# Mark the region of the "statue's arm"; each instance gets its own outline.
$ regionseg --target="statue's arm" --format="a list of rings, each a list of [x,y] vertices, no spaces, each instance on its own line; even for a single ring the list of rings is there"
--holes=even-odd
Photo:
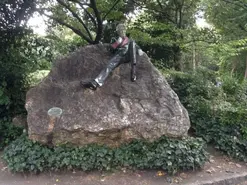
[[[122,42],[122,38],[120,37],[116,40],[114,37],[112,40],[113,42],[105,44],[106,47],[108,51],[113,52],[111,53],[115,53],[118,48],[121,44]]]
[[[111,44],[112,49],[117,49],[119,47],[123,40],[120,36],[116,41]]]

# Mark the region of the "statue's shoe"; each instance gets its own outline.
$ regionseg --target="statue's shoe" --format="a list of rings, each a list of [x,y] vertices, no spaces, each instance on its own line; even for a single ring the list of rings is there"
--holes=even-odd
[[[84,82],[82,81],[80,82],[82,87],[91,89],[92,90],[96,90],[98,86],[97,82],[93,80],[93,81]]]

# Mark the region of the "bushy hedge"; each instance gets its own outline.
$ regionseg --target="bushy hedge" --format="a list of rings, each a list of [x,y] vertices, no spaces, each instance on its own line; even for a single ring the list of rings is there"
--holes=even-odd
[[[0,150],[1,150],[12,141],[18,138],[23,132],[23,127],[19,127],[12,124],[10,121],[6,120],[0,120]]]
[[[118,148],[111,148],[104,146],[94,145],[90,145],[83,147],[77,147],[61,146],[50,148],[31,141],[24,135],[5,148],[3,158],[7,163],[10,170],[17,172],[25,172],[23,171],[37,172],[47,170],[76,169],[80,169],[85,171],[97,169],[100,170],[108,170],[114,168],[123,167],[143,169],[162,169],[167,171],[170,173],[174,173],[179,170],[192,169],[196,169],[202,167],[207,159],[207,154],[204,149],[205,142],[201,139],[197,138],[186,138],[182,140],[176,139],[170,139],[163,137],[152,143],[137,140],[127,144],[123,145]]]
[[[247,162],[247,140],[244,136],[239,125],[233,125],[235,124],[227,125],[222,124],[217,120],[211,119],[206,122],[202,121],[201,123],[198,119],[198,122],[196,127],[197,129],[197,135],[202,137],[203,138],[209,143],[213,143],[217,149],[218,149],[224,152],[228,155],[239,160]]]
[[[222,82],[222,86],[218,87],[216,85],[216,73],[206,69],[200,69],[193,73],[181,73],[171,71],[167,73],[168,81],[171,86],[178,95],[182,103],[188,110],[193,128],[196,136],[201,137],[206,141],[215,145],[215,147],[223,151],[228,155],[241,160],[247,161],[247,107],[247,91],[246,84],[226,75],[221,77]]]

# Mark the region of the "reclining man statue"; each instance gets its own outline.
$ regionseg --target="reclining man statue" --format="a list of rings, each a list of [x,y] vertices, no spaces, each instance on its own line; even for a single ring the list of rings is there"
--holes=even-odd
[[[131,59],[131,55],[130,57],[129,47],[131,43],[135,48],[134,49],[135,52],[137,47],[138,55],[143,55],[143,51],[132,41],[126,36],[126,28],[124,24],[119,24],[116,28],[116,30],[119,36],[117,40],[113,43],[110,45],[110,49],[114,54],[114,55],[109,61],[107,65],[100,73],[95,79],[87,82],[81,82],[81,85],[85,88],[89,88],[93,90],[96,90],[98,86],[99,87],[103,85],[106,79],[113,70],[118,66],[123,63],[128,63]],[[133,54],[133,50],[132,52],[132,56]],[[136,55],[134,52],[134,56]]]

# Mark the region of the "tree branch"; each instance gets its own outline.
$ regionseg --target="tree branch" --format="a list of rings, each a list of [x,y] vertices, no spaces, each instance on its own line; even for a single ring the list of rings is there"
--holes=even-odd
[[[164,11],[160,10],[147,7],[146,2],[145,5],[140,3],[138,3],[138,1],[133,0],[134,3],[142,8],[143,8],[153,13],[160,13],[163,17],[164,15],[164,18],[168,20],[170,22],[174,24],[176,24],[176,22],[170,18],[170,15]]]
[[[157,0],[157,2],[161,9],[163,9],[163,6],[161,2],[159,1],[161,0]]]
[[[89,30],[83,21],[77,14],[77,13],[74,12],[71,8],[71,7],[61,0],[57,0],[57,2],[63,6],[71,12],[73,16],[74,17],[81,23],[89,36],[90,39],[93,40],[92,36]]]
[[[74,2],[80,5],[80,6],[86,13],[89,17],[93,23],[96,28],[97,26],[97,24],[94,17],[93,17],[91,13],[90,14],[85,6],[90,7],[91,7],[91,4],[87,3],[83,3],[78,0],[67,0],[73,2]]]
[[[103,17],[102,20],[106,20],[104,19],[108,16],[106,15],[110,15],[109,14],[115,7],[120,1],[121,0],[116,0],[112,6],[108,11]]]
[[[236,2],[240,3],[238,4],[244,7],[245,8],[247,8],[247,3],[244,2],[239,0],[236,0]]]
[[[247,30],[244,26],[239,24],[240,25],[238,25],[240,29],[246,32],[247,32]]]
[[[163,17],[164,15],[164,18],[168,20],[170,22],[176,25],[176,21],[172,20],[170,17],[170,15],[162,11],[153,9],[146,9],[148,10],[154,12],[152,13],[157,13],[157,12],[161,14]]]
[[[92,10],[93,9],[96,19],[98,27],[97,28],[97,34],[94,42],[95,44],[99,43],[100,39],[102,38],[103,30],[103,21],[102,21],[100,13],[97,8],[96,1],[94,0],[90,0],[91,6]]]
[[[43,12],[42,14],[50,18],[51,19],[52,19],[60,24],[69,28],[78,35],[87,41],[88,43],[92,44],[95,42],[86,35],[78,29],[77,29],[70,25],[55,17],[48,15]]]
[[[88,13],[88,10],[84,7],[82,7],[83,9],[90,18],[92,21],[95,27],[97,28],[97,21],[96,23],[95,19],[89,11]]]
[[[234,0],[236,1],[227,0],[223,0],[224,2],[237,6],[242,8],[247,9],[247,4],[243,2],[238,1]],[[240,4],[239,5],[239,3],[240,3]]]
[[[90,8],[90,3],[83,3],[78,0],[68,0],[68,1],[77,3],[81,6],[89,6]]]
[[[209,44],[213,44],[217,43],[217,40],[210,41],[205,39],[195,39],[193,40],[188,41],[183,43],[185,44],[189,44],[195,42],[204,42]]]

